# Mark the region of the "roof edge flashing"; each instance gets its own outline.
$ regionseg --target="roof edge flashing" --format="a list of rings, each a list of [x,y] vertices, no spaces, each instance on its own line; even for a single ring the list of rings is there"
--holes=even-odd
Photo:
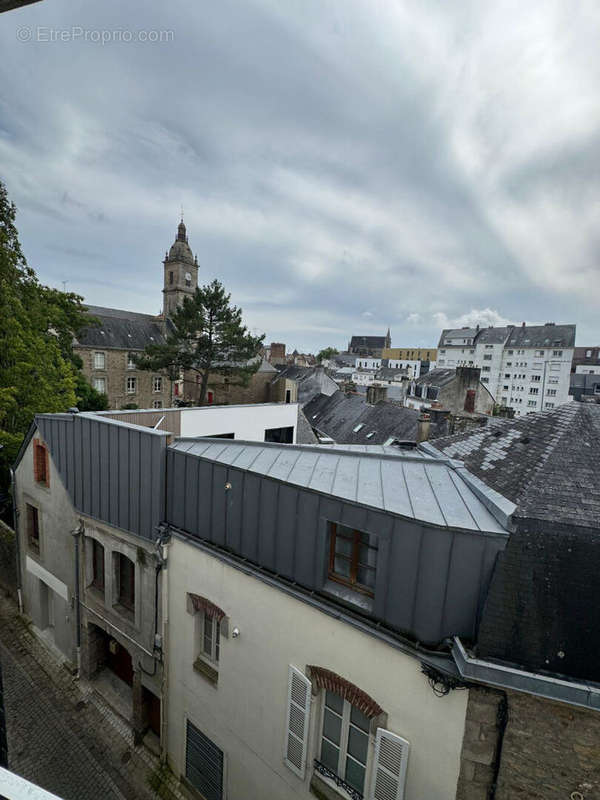
[[[462,678],[466,680],[518,691],[540,697],[586,708],[600,712],[600,688],[585,682],[571,681],[528,671],[504,664],[491,662],[469,655],[459,637],[455,635],[451,651],[457,668]]]

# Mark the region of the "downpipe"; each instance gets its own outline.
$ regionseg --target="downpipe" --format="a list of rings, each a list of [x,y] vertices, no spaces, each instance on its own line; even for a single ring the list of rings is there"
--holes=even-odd
[[[81,619],[80,596],[80,542],[83,537],[84,531],[84,521],[80,519],[78,528],[70,532],[74,536],[75,548],[75,568],[74,597],[76,616],[76,679],[79,680],[81,673]]]

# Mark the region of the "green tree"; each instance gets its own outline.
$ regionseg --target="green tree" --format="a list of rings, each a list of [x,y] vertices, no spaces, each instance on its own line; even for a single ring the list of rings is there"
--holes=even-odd
[[[5,186],[0,181],[0,444],[4,446],[0,453],[0,485],[7,486],[8,466],[14,461],[21,443],[36,413],[65,411],[77,402],[76,390],[82,386],[72,350],[73,336],[90,323],[81,304],[81,298],[74,294],[61,292],[40,284],[33,269],[28,266],[21,249],[15,224],[15,206],[9,200]]]
[[[323,349],[318,353],[316,357],[318,362],[320,363],[324,360],[330,359],[332,356],[336,355],[340,352],[333,347],[328,347]]]
[[[181,373],[192,372],[200,376],[200,391],[199,404],[204,405],[211,374],[238,377],[245,385],[258,368],[261,361],[257,358],[265,336],[252,336],[243,324],[241,308],[230,305],[231,295],[226,293],[222,284],[215,279],[211,284],[196,289],[193,296],[185,298],[182,305],[172,314],[173,330],[167,335],[166,344],[149,345],[137,360],[139,368],[154,371],[164,369],[171,379],[177,379]]]

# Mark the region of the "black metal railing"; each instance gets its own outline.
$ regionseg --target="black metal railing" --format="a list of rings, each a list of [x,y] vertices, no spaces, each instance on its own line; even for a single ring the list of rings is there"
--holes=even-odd
[[[363,794],[357,790],[340,777],[334,772],[316,759],[314,761],[314,766],[315,770],[324,776],[334,781],[336,785],[343,789],[353,800],[363,800]]]

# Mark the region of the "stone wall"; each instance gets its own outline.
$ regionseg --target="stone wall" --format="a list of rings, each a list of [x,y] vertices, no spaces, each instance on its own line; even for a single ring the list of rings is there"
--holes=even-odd
[[[600,712],[562,704],[522,693],[508,692],[508,721],[503,741],[501,761],[495,800],[591,800],[600,798]]]
[[[491,800],[496,774],[496,765],[499,748],[501,744],[502,716],[506,700],[504,693],[496,690],[480,687],[469,690],[469,694],[461,759],[461,768],[457,787],[456,800]]]
[[[574,800],[597,800],[600,796],[600,712],[576,707],[513,691],[504,692],[482,687],[470,690],[461,758],[461,768],[455,800]]]
[[[162,407],[169,407],[171,403],[171,383],[166,376],[162,375],[162,390],[158,392],[153,391],[153,381],[154,375],[160,376],[160,372],[155,373],[148,371],[127,368],[129,351],[125,350],[75,347],[75,353],[81,357],[83,364],[82,371],[92,386],[94,377],[104,378],[106,382],[106,390],[110,409],[119,409],[128,404],[136,404],[138,408],[153,408],[155,402],[160,402]],[[105,370],[94,369],[94,352],[103,352],[105,356]],[[132,394],[127,393],[126,389],[127,377],[136,377],[136,392]]]

